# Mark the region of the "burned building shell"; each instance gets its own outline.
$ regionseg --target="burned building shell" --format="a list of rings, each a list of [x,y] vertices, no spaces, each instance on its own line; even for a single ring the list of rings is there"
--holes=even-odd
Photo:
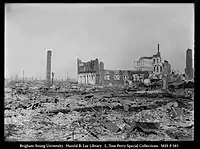
[[[157,53],[152,56],[148,57],[146,56],[140,57],[140,59],[134,62],[134,66],[137,70],[142,71],[149,71],[149,72],[154,74],[157,75],[161,74],[163,71],[163,64],[162,66],[163,62],[162,64],[161,54],[159,50],[159,43],[158,45],[158,49]]]
[[[78,83],[81,84],[108,85],[110,84],[115,85],[123,85],[127,82],[126,81],[130,80],[134,82],[137,82],[142,80],[146,78],[148,78],[148,71],[142,71],[124,70],[114,70],[104,69],[104,63],[99,61],[98,59],[87,61],[89,62],[82,62],[81,60],[77,59],[77,65],[78,79]]]
[[[77,59],[77,67],[78,79],[78,83],[85,84],[100,84],[98,83],[100,79],[100,70],[103,69],[103,62],[100,62],[100,64],[98,59],[97,59],[86,62],[82,62],[81,60]]]

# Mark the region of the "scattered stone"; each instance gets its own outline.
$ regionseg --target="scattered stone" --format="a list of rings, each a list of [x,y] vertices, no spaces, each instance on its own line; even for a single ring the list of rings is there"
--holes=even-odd
[[[183,89],[184,87],[173,91],[151,90],[153,89],[138,86],[134,89],[132,85],[128,87],[110,85],[106,87],[89,85],[87,86],[75,84],[59,84],[54,86],[50,89],[46,88],[43,83],[39,84],[23,83],[17,83],[5,88],[4,109],[4,120],[5,130],[4,135],[6,140],[13,141],[69,141],[75,140],[106,141],[110,140],[114,141],[118,140],[135,141],[160,141],[165,140],[169,141],[180,140],[193,140],[194,128],[194,102],[190,96],[194,95],[194,90],[191,88]]]

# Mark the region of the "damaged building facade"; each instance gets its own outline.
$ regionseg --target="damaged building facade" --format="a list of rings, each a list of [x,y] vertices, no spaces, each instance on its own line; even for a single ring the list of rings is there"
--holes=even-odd
[[[141,81],[142,80],[148,77],[148,71],[142,71],[124,70],[114,70],[104,69],[104,63],[99,61],[98,59],[92,60],[86,62],[80,61],[82,60],[77,59],[77,64],[78,82],[80,84],[84,84],[103,85],[110,85],[108,84],[117,85],[122,85],[126,83],[126,81],[131,80],[135,82]]]
[[[117,85],[122,85],[126,84],[128,80],[131,80],[133,82],[138,82],[142,81],[146,78],[148,78],[148,71],[141,71],[125,70],[104,70],[100,72],[101,79],[100,82],[101,85],[110,85],[108,84]]]
[[[104,69],[104,65],[103,62],[99,62],[99,60],[97,59],[85,62],[81,61],[82,60],[77,59],[77,67],[78,79],[78,83],[81,84],[91,84],[96,85],[94,84],[99,84],[100,80],[100,71]]]
[[[162,76],[164,72],[164,68],[165,70],[166,68],[169,75],[171,72],[171,66],[168,61],[166,61],[162,62],[160,50],[159,52],[159,43],[158,45],[158,50],[156,54],[150,57],[142,57],[137,61],[134,62],[134,66],[137,70],[113,70],[105,69],[104,67],[104,63],[99,61],[98,59],[85,62],[81,61],[82,60],[77,59],[77,67],[78,79],[78,83],[83,84],[110,85],[108,84],[117,85],[123,85],[127,83],[127,81],[138,82],[142,82],[150,76],[155,75],[162,79]]]
[[[136,70],[143,71],[148,71],[150,75],[151,74],[155,75],[160,76],[161,79],[164,69],[164,65],[166,65],[165,60],[163,63],[162,59],[161,54],[159,50],[159,43],[157,49],[158,50],[157,53],[152,56],[148,57],[144,56],[139,58],[139,60],[134,61],[134,66]],[[169,65],[170,69],[169,71],[171,72],[171,66],[167,60],[167,64]]]

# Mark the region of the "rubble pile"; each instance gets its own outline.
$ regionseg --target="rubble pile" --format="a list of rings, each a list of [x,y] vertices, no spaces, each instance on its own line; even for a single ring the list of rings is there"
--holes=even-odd
[[[193,98],[194,90],[193,88],[182,89],[182,88],[173,90],[175,91],[150,90],[128,89],[122,86],[108,86],[80,85],[73,83],[53,85],[49,90],[41,83],[30,83],[13,83],[5,86],[4,109],[4,121],[5,125],[4,130],[5,141],[91,141],[159,141],[163,140],[168,141],[193,140],[194,128],[194,102]]]

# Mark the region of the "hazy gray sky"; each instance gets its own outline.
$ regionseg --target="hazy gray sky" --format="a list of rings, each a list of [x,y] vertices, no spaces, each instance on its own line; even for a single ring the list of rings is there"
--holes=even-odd
[[[163,59],[168,60],[171,64],[173,69],[178,69],[183,72],[185,68],[185,53],[188,48],[194,49],[194,8],[193,4],[8,4],[4,7],[6,12],[5,19],[5,51],[6,77],[17,74],[21,77],[23,68],[27,77],[45,77],[46,61],[46,48],[52,48],[52,71],[58,76],[67,77],[67,70],[70,77],[76,78],[76,59],[79,58],[84,61],[97,58],[104,62],[105,68],[110,69],[133,69],[133,62],[141,56],[151,56],[157,52],[157,44],[160,43],[160,51]]]

